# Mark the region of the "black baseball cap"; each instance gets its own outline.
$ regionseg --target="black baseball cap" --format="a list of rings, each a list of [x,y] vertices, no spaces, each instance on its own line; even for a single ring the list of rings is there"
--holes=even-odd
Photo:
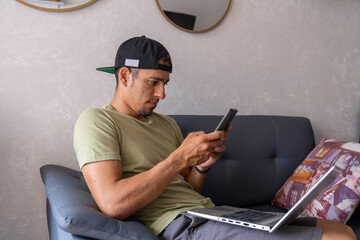
[[[145,69],[157,69],[166,71],[172,73],[172,67],[170,55],[164,46],[160,43],[152,39],[148,38],[144,36],[132,38],[122,43],[118,49],[117,54],[115,60],[115,66],[109,67],[105,67],[97,68],[96,70],[105,72],[115,74],[116,69],[120,67],[127,67]],[[159,64],[159,60],[164,56],[169,58],[170,65]]]

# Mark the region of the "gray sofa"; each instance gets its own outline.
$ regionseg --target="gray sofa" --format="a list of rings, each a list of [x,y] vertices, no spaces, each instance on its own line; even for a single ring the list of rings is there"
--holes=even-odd
[[[269,204],[278,190],[301,162],[314,147],[314,138],[311,124],[308,119],[300,117],[270,116],[236,116],[232,122],[233,128],[226,143],[227,149],[222,158],[211,170],[206,179],[203,195],[208,196],[218,205],[224,204],[242,207],[251,207],[258,209],[277,211],[284,211]],[[49,235],[52,240],[77,239],[158,239],[151,231],[135,219],[131,217],[125,221],[121,221],[110,218],[100,212],[87,187],[81,172],[60,166],[54,165],[46,165],[41,168],[41,176],[44,183],[47,197],[47,212]],[[222,116],[180,115],[174,115],[173,117],[178,123],[185,137],[189,132],[202,130],[209,132],[215,128]],[[348,223],[360,237],[360,212],[358,208]]]

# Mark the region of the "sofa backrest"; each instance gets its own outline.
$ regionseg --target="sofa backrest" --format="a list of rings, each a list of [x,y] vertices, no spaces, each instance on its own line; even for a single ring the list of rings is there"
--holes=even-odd
[[[269,116],[236,116],[232,122],[233,129],[228,134],[228,139],[225,144],[227,147],[227,151],[223,153],[222,158],[214,165],[209,173],[208,173],[202,194],[211,198],[216,205],[220,205],[224,204],[241,207],[269,204],[272,199],[280,188],[293,172],[298,165],[304,160],[307,155],[314,147],[314,137],[312,127],[310,122],[307,118],[301,117]],[[213,131],[223,116],[185,115],[174,115],[172,117],[176,120],[180,127],[184,136],[193,131],[202,131],[209,132]]]

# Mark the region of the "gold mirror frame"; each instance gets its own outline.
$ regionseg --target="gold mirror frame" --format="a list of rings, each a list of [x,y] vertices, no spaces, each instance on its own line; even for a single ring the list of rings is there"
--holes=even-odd
[[[89,0],[89,1],[85,3],[75,7],[55,9],[42,7],[34,5],[33,5],[22,0],[15,0],[23,4],[32,8],[34,8],[40,10],[46,11],[59,12],[63,12],[75,10],[85,7],[95,2],[97,0]]]
[[[189,32],[192,33],[201,33],[209,31],[213,29],[220,24],[227,14],[230,7],[231,1],[232,0],[228,0],[228,3],[225,11],[221,18],[213,25],[207,28],[200,30],[190,30],[182,27],[173,22],[165,13],[161,6],[160,5],[159,0],[155,0],[158,7],[161,13],[169,23],[170,23],[177,28],[183,31]]]

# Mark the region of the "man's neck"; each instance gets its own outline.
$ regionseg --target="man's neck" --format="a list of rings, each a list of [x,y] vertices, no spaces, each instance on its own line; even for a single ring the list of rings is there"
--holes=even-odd
[[[134,111],[130,111],[126,109],[128,108],[121,106],[123,105],[117,104],[113,100],[110,104],[111,107],[118,112],[123,114],[134,118],[143,122],[148,122],[148,119],[144,116],[141,115]]]

